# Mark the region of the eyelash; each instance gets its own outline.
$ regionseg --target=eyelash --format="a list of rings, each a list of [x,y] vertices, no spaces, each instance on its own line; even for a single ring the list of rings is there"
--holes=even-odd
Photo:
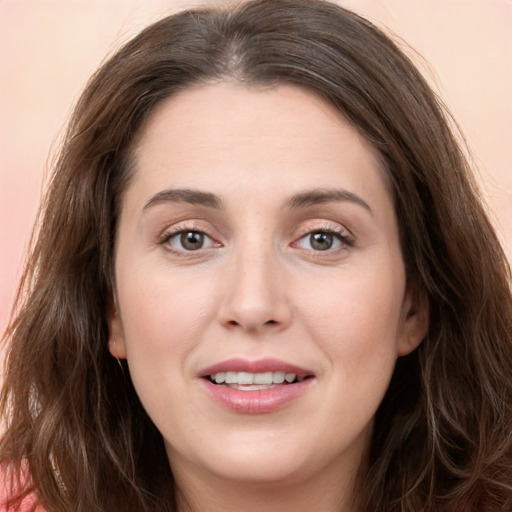
[[[339,241],[340,246],[333,249],[329,248],[324,250],[306,249],[302,249],[320,255],[323,253],[330,253],[355,246],[355,240],[350,236],[346,234],[346,231],[328,226],[323,226],[308,231],[303,234],[290,245],[296,248],[300,242],[315,234],[324,234],[331,235]],[[201,247],[196,250],[176,249],[170,245],[170,241],[179,235],[189,233],[193,233],[202,235],[210,240],[213,247],[219,247],[223,245],[218,242],[204,230],[200,229],[196,226],[185,227],[181,227],[164,232],[158,241],[159,245],[166,246],[166,250],[180,256],[186,256],[205,249],[205,247]]]
[[[196,250],[177,249],[171,246],[170,242],[176,237],[180,235],[192,233],[202,235],[210,240],[213,246],[219,247],[222,245],[218,242],[203,229],[200,229],[196,226],[181,226],[174,229],[164,232],[158,241],[159,245],[165,246],[165,250],[169,251],[176,255],[185,257],[191,254],[197,253],[206,248],[201,247]]]
[[[330,226],[322,226],[309,230],[300,236],[297,241],[293,242],[292,246],[296,246],[300,242],[315,234],[326,234],[331,235],[340,242],[340,247],[323,250],[305,249],[312,252],[316,255],[320,255],[323,253],[332,253],[339,250],[343,250],[355,246],[355,240],[351,236],[347,235],[346,231]]]

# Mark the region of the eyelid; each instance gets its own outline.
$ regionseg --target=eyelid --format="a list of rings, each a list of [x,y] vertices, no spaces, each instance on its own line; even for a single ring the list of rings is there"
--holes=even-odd
[[[296,237],[294,241],[291,245],[297,247],[300,241],[304,240],[307,237],[315,233],[328,233],[334,235],[339,240],[341,245],[332,249],[331,248],[324,251],[302,248],[302,249],[321,254],[322,252],[326,254],[335,252],[338,250],[342,250],[355,245],[355,240],[352,234],[346,229],[336,224],[326,223],[325,220],[322,224],[314,225],[310,224],[302,230],[300,235]]]
[[[180,223],[165,230],[163,232],[158,238],[158,245],[164,246],[165,250],[181,256],[188,256],[201,253],[212,248],[223,246],[211,233],[209,230],[199,226],[194,222],[190,222],[188,223]],[[202,234],[212,242],[208,247],[202,247],[194,251],[190,250],[176,248],[170,245],[169,241],[173,238],[185,232],[193,232]]]
[[[165,250],[176,254],[180,256],[190,256],[194,254],[198,254],[213,248],[223,247],[223,243],[219,241],[219,237],[212,234],[212,230],[204,227],[196,221],[184,221],[164,230],[158,237],[158,245],[165,246]],[[352,234],[349,230],[337,223],[333,223],[323,220],[319,220],[306,223],[295,237],[290,246],[300,248],[299,243],[307,237],[315,233],[328,233],[334,235],[340,243],[338,247],[326,249],[325,251],[303,248],[302,249],[310,252],[327,254],[346,249],[355,245],[355,240]],[[207,247],[202,247],[196,250],[179,249],[170,245],[169,242],[172,238],[187,232],[193,232],[200,233],[210,240],[210,242]]]

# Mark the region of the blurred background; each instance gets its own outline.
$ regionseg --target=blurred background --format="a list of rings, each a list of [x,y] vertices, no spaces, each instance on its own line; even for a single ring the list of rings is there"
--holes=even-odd
[[[72,106],[89,77],[103,60],[147,24],[183,7],[216,2],[196,2],[174,0],[0,0],[0,333],[6,325],[41,193]],[[339,3],[358,12],[389,32],[394,34],[453,112],[465,135],[472,153],[475,171],[484,189],[484,195],[508,255],[512,259],[512,2],[508,0],[340,0]]]

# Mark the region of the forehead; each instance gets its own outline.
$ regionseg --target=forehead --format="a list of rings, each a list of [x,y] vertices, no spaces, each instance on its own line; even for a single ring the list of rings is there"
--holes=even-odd
[[[242,181],[253,192],[277,189],[291,192],[300,192],[300,188],[315,188],[341,185],[345,188],[356,188],[361,193],[373,188],[386,188],[384,171],[377,151],[340,113],[315,94],[294,86],[285,85],[262,89],[247,88],[237,84],[224,82],[189,88],[163,101],[151,115],[142,130],[135,151],[135,173],[131,185],[147,195],[159,187],[205,187],[220,195],[228,191],[231,183],[236,189]]]

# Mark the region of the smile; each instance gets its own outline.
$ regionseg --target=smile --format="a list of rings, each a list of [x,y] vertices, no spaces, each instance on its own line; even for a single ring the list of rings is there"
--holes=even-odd
[[[278,360],[270,359],[255,361],[249,361],[238,359],[233,359],[218,364],[206,369],[199,375],[209,396],[218,404],[231,411],[244,414],[258,414],[276,411],[284,407],[305,393],[315,379],[312,372]]]
[[[219,372],[210,376],[210,380],[216,384],[223,384],[231,388],[248,391],[266,389],[282,385],[290,384],[296,382],[300,382],[307,377],[303,375],[298,376],[294,373],[286,373],[279,371],[273,372],[272,371],[260,373],[238,372]]]

